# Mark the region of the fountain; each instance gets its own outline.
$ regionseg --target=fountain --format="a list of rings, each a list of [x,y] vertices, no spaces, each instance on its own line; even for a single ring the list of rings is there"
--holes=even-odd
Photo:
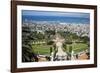
[[[55,56],[54,56],[53,55],[54,55],[52,51],[52,56],[53,57],[55,58],[52,59],[54,59],[58,61],[63,60],[67,60],[67,56],[66,52],[63,51],[63,47],[64,39],[63,40],[59,34],[56,34],[56,39],[53,40],[55,43],[57,51],[55,54]]]

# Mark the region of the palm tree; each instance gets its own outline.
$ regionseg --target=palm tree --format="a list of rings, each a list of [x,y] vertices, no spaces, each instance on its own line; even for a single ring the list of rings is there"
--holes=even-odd
[[[31,30],[29,29],[31,28],[26,26],[25,28],[22,28],[22,62],[27,62],[38,61],[37,55],[34,53],[32,46],[33,41],[35,38],[34,39],[33,34]]]
[[[32,55],[31,57],[32,54],[31,49],[29,45],[22,45],[22,62],[30,62],[31,60]]]

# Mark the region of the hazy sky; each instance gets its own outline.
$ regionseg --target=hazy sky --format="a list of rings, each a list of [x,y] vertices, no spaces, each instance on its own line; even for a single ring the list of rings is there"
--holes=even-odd
[[[66,17],[75,17],[88,18],[90,17],[90,14],[88,13],[80,13],[76,12],[78,13],[74,12],[62,12],[48,11],[42,11],[28,10],[22,10],[22,15],[26,15],[37,16],[53,16]]]

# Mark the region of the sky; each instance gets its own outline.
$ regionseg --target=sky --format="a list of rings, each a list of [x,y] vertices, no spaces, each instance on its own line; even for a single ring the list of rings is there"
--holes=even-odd
[[[48,11],[42,11],[28,10],[22,10],[22,15],[26,15],[35,16],[52,16],[65,17],[74,17],[85,18],[89,18],[90,16],[90,14],[88,13],[80,13],[76,12],[78,13],[74,12],[62,12]]]

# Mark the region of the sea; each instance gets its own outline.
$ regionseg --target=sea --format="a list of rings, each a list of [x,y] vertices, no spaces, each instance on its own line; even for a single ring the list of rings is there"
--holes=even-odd
[[[57,21],[65,23],[80,24],[90,24],[90,18],[86,18],[78,17],[68,17],[54,16],[36,16],[26,15],[22,15],[22,19],[23,23],[25,20],[30,21],[30,20],[37,21],[37,22],[40,21]]]

